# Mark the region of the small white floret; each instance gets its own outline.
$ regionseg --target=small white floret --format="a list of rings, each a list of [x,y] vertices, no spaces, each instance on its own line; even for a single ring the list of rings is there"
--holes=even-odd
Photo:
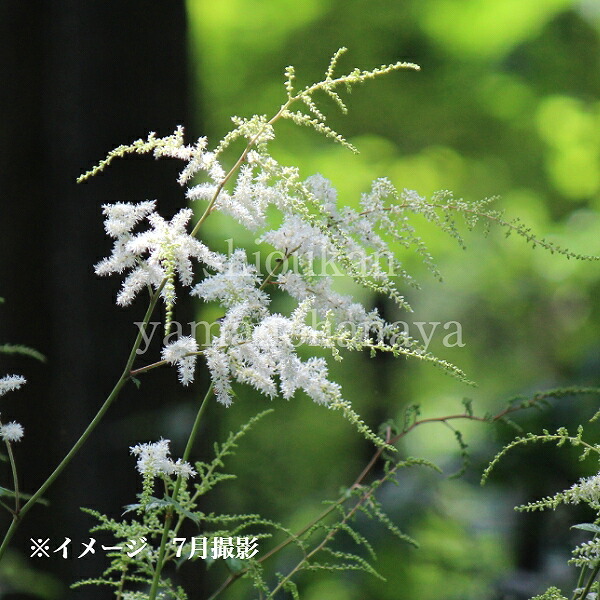
[[[163,348],[161,355],[163,360],[178,367],[179,379],[183,385],[187,385],[193,381],[197,356],[194,353],[198,351],[198,345],[195,339],[190,336],[184,336],[175,341],[168,344]]]
[[[8,392],[16,390],[26,383],[25,378],[19,375],[6,375],[0,379],[0,396],[2,396]]]
[[[184,479],[188,479],[190,477],[194,477],[197,473],[189,463],[185,462],[179,459],[173,464],[173,474],[180,477]]]
[[[176,475],[186,479],[197,474],[190,464],[179,459],[176,462],[169,458],[170,452],[169,444],[170,440],[161,439],[157,442],[152,442],[140,444],[130,447],[130,453],[137,457],[137,469],[140,474],[153,477],[160,475]]]
[[[16,422],[10,422],[10,423],[0,426],[0,437],[6,442],[15,442],[20,441],[23,436],[24,432],[22,425]]]

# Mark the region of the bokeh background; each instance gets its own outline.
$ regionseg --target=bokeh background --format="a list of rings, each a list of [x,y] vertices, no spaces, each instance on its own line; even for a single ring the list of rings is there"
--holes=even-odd
[[[57,3],[0,3],[1,55],[0,118],[0,292],[0,341],[33,345],[49,358],[45,364],[2,356],[2,373],[22,373],[30,380],[24,391],[3,398],[2,415],[22,421],[28,434],[16,450],[25,488],[34,490],[78,436],[118,377],[144,308],[141,301],[126,311],[113,306],[117,280],[97,280],[90,267],[110,249],[99,218],[101,203],[156,198],[165,216],[173,215],[185,199],[175,180],[179,164],[139,157],[125,159],[97,178],[77,187],[73,180],[116,146],[155,131],[164,136],[183,123],[191,139],[203,134],[215,142],[230,128],[230,115],[272,114],[283,100],[283,68],[295,64],[300,84],[318,80],[338,47],[350,48],[340,65],[342,71],[404,60],[420,64],[421,72],[401,72],[353,90],[345,117],[324,101],[332,125],[362,151],[358,157],[311,132],[283,125],[273,152],[283,162],[298,165],[305,176],[318,172],[333,181],[343,201],[354,205],[375,177],[388,176],[396,186],[428,195],[445,188],[470,201],[497,195],[496,207],[527,222],[536,233],[583,254],[600,254],[600,4],[594,0],[303,0],[236,0],[172,2],[65,2]],[[437,282],[414,256],[403,257],[422,290],[405,290],[416,313],[403,316],[374,296],[358,292],[365,304],[378,307],[392,320],[461,323],[464,347],[447,348],[440,325],[429,348],[466,371],[479,387],[471,389],[431,367],[411,361],[351,356],[331,370],[370,427],[401,416],[406,405],[419,404],[424,418],[461,412],[463,397],[471,398],[478,414],[501,411],[507,398],[559,386],[599,384],[600,279],[598,265],[550,255],[498,230],[466,234],[467,251],[426,224],[419,224],[445,280]],[[570,592],[576,572],[565,564],[578,536],[569,526],[592,517],[584,511],[562,509],[550,514],[516,515],[512,506],[553,493],[598,470],[594,461],[580,463],[569,449],[530,448],[510,456],[484,489],[479,486],[481,471],[497,450],[514,435],[513,430],[466,423],[460,426],[472,458],[464,477],[448,479],[462,464],[453,431],[439,423],[421,427],[405,439],[402,452],[436,461],[445,474],[414,470],[399,473],[398,485],[382,490],[380,498],[395,523],[421,543],[420,550],[404,547],[371,521],[359,524],[378,552],[377,566],[387,582],[355,574],[302,576],[298,581],[305,600],[489,599],[523,600],[556,583]],[[67,470],[48,496],[52,507],[33,510],[15,539],[13,553],[0,569],[0,598],[101,598],[108,592],[68,591],[70,581],[99,573],[103,557],[86,560],[28,560],[30,536],[87,541],[91,520],[77,509],[86,505],[118,516],[139,488],[127,446],[164,436],[180,449],[207,383],[205,374],[192,390],[180,391],[172,371],[148,374],[140,390],[129,387],[78,459]],[[241,388],[232,408],[212,407],[197,450],[197,458],[209,456],[211,444],[267,406],[277,409],[249,434],[229,468],[239,476],[207,499],[207,510],[260,512],[296,530],[355,479],[373,451],[340,416],[299,397],[289,402],[268,400]],[[547,411],[525,413],[515,419],[532,432],[583,423],[596,412],[597,398],[555,400]],[[228,219],[212,216],[205,238],[222,251],[230,237],[252,250],[253,239]],[[193,598],[206,597],[225,576],[219,566],[180,573]],[[175,317],[182,322],[212,318],[211,310],[182,302]],[[254,597],[239,583],[223,595],[234,600]],[[284,572],[292,563],[284,556],[272,569]],[[594,442],[600,431],[590,424],[588,434]]]

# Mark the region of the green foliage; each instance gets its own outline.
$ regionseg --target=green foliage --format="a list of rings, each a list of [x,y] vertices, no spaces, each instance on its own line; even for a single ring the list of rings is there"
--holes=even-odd
[[[581,479],[569,488],[538,500],[516,507],[517,511],[528,512],[541,511],[549,509],[554,510],[560,505],[586,504],[596,515],[596,521],[592,523],[582,523],[574,525],[573,528],[589,532],[594,534],[592,539],[581,543],[572,550],[573,557],[569,563],[581,568],[579,583],[573,594],[573,600],[587,600],[590,593],[596,593],[599,585],[596,580],[600,572],[600,540],[598,536],[600,529],[600,473]],[[575,435],[571,435],[566,427],[559,427],[555,434],[543,429],[541,434],[528,433],[515,439],[504,447],[494,458],[484,472],[482,479],[482,484],[487,480],[492,470],[508,452],[518,447],[541,443],[552,443],[559,447],[569,445],[578,449],[580,462],[592,455],[600,458],[600,444],[586,442],[584,438],[584,428],[579,424]],[[597,388],[552,389],[551,391],[534,395],[537,400],[545,400],[550,397],[560,398],[578,395],[593,394],[597,396],[600,392]],[[563,598],[559,590],[553,587],[544,594],[535,598]],[[597,419],[597,413],[592,417],[592,421]]]
[[[542,594],[534,597],[530,600],[568,600],[557,587],[551,587]]]
[[[265,53],[285,59],[295,43],[305,45],[311,33],[316,55],[320,44],[337,44],[337,37],[361,36],[363,59],[390,48],[418,48],[426,64],[434,64],[438,81],[425,79],[405,95],[397,86],[381,87],[386,121],[372,128],[372,103],[356,93],[354,102],[367,107],[350,124],[351,137],[378,130],[371,147],[385,150],[389,140],[391,169],[405,185],[428,190],[451,185],[467,198],[502,191],[507,203],[529,213],[538,227],[549,227],[566,246],[584,247],[593,237],[598,188],[597,165],[598,141],[593,134],[597,110],[592,100],[597,94],[597,66],[590,57],[597,56],[597,36],[591,35],[592,24],[580,36],[586,8],[564,2],[513,3],[499,11],[493,3],[472,2],[465,8],[449,1],[410,2],[392,7],[385,2],[357,20],[357,2],[294,5],[267,3],[258,7],[227,0],[201,20],[206,31],[199,39],[209,48],[203,61],[208,125],[219,128],[218,115],[230,113],[222,83],[232,86],[230,95],[243,103],[264,101],[272,87],[257,57]],[[419,258],[434,273],[459,274],[458,294],[425,291],[432,310],[449,307],[453,318],[473,319],[473,329],[464,361],[485,383],[489,397],[545,384],[560,385],[565,374],[578,373],[597,340],[598,313],[594,306],[596,275],[587,275],[575,266],[552,266],[538,256],[530,260],[517,250],[499,250],[492,241],[487,249],[476,245],[473,259],[463,257],[452,266],[452,256],[434,235],[431,253],[416,235],[409,239]],[[408,411],[404,427],[394,429],[390,436],[404,434],[418,422],[422,405],[435,412],[436,379],[403,372],[389,369],[379,377],[416,407]],[[317,130],[352,149],[359,142],[337,137],[335,121],[331,127],[310,95],[297,98],[307,112],[291,111],[286,118]],[[462,202],[428,193],[434,213],[428,223],[455,237],[461,246],[467,242],[452,219],[452,203]],[[361,397],[359,384],[350,417],[370,440],[383,448],[385,428],[377,438],[366,427],[375,410]],[[547,240],[534,241],[528,228],[492,211],[481,216],[485,226],[495,220],[530,243],[555,251],[558,246]],[[547,398],[544,394],[531,398],[518,396],[504,414],[484,416],[482,420],[505,423],[523,431],[511,418],[513,409],[543,407]],[[581,435],[561,430],[555,434],[544,433],[535,440],[525,434],[506,450],[535,441],[577,445],[586,453]],[[224,152],[235,139],[259,128],[268,129],[266,117],[234,121],[236,128],[216,152]],[[345,169],[340,177],[347,189],[356,188],[357,178],[381,166],[378,162],[359,169]],[[180,502],[159,499],[148,494],[145,504],[155,510],[185,511]],[[332,79],[336,56],[327,72],[321,91],[344,111],[345,106],[337,92],[326,83]],[[269,593],[258,566],[247,571],[259,591]],[[149,139],[122,153],[160,152],[159,145],[148,147]],[[451,428],[466,466],[468,447],[461,432]],[[307,462],[323,462],[320,448],[303,448]],[[283,590],[298,598],[299,592],[292,580],[280,575]],[[212,482],[204,493],[232,476],[214,468]],[[298,505],[294,473],[282,484]],[[288,99],[294,94],[294,70],[286,70]],[[536,598],[563,599],[557,587]],[[311,31],[291,20],[300,10]],[[419,591],[408,588],[406,597],[430,598]],[[578,212],[569,220],[565,197]],[[267,22],[274,35],[256,35]],[[464,418],[475,417],[471,405],[465,405]],[[310,150],[318,164],[328,155]],[[337,455],[336,470],[343,470],[345,458]],[[297,42],[285,41],[285,30],[292,31]],[[222,77],[235,63],[236,77]],[[443,258],[440,268],[432,260],[433,253]],[[363,282],[368,289],[379,291],[377,283]],[[368,29],[379,32],[376,40],[366,35]],[[390,459],[392,452],[388,442],[383,455]],[[467,228],[476,225],[470,217],[467,208]],[[578,44],[584,45],[585,53],[578,57]],[[584,72],[586,77],[577,82],[576,72]],[[341,524],[339,531],[355,536]],[[129,598],[145,597],[136,591]],[[479,208],[488,212],[487,200]],[[398,304],[408,305],[399,294]]]
[[[99,522],[89,532],[109,531],[120,544],[121,550],[109,552],[111,563],[100,577],[83,580],[72,586],[94,585],[111,587],[119,600],[148,598],[147,593],[142,591],[144,584],[150,585],[155,574],[158,540],[164,535],[163,522],[170,513],[175,517],[167,534],[169,542],[164,561],[178,567],[188,560],[197,560],[192,543],[181,537],[180,530],[186,526],[194,528],[194,537],[205,537],[208,545],[217,537],[234,538],[245,534],[262,541],[270,539],[274,533],[285,535],[285,540],[260,558],[244,560],[227,560],[231,575],[210,599],[215,598],[237,579],[245,579],[267,598],[273,598],[280,589],[300,598],[294,578],[301,571],[325,571],[332,572],[361,571],[382,579],[371,563],[376,557],[372,544],[354,525],[357,515],[361,514],[379,523],[399,540],[417,547],[417,542],[398,528],[387,515],[375,495],[382,484],[394,477],[398,469],[415,466],[436,467],[424,459],[386,460],[383,477],[368,484],[357,483],[301,531],[295,534],[277,522],[256,514],[206,513],[198,509],[198,503],[204,495],[234,476],[223,471],[225,458],[233,455],[241,438],[261,419],[273,411],[267,410],[255,416],[236,433],[231,433],[223,444],[214,443],[214,458],[209,462],[196,462],[198,481],[191,490],[185,480],[178,489],[177,501],[172,497],[177,483],[167,476],[162,476],[165,492],[162,499],[149,494],[155,487],[148,484],[148,477],[144,476],[143,490],[139,495],[139,502],[126,507],[125,513],[135,513],[130,519],[116,520],[91,509],[82,509]],[[299,562],[286,574],[277,574],[277,583],[270,587],[263,561],[288,546],[295,547],[301,554]],[[188,595],[169,578],[161,576],[159,583],[161,594],[177,600],[185,600]],[[332,543],[343,533],[359,548],[363,548],[370,560],[356,553],[335,548]],[[148,549],[129,557],[132,540],[148,542]],[[208,557],[205,564],[209,567],[215,560]]]

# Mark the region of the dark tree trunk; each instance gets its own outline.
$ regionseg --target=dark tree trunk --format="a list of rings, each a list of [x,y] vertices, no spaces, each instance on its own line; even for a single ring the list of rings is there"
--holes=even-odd
[[[102,230],[101,205],[108,202],[158,199],[161,214],[170,217],[185,200],[175,181],[179,163],[154,164],[147,158],[126,159],[90,182],[78,186],[74,180],[116,146],[144,136],[152,130],[163,136],[189,121],[187,101],[186,25],[184,3],[171,0],[90,1],[63,0],[52,2],[1,2],[0,7],[0,245],[0,294],[6,301],[0,308],[0,341],[32,345],[48,357],[47,364],[36,364],[30,359],[1,357],[0,377],[11,372],[26,375],[28,383],[23,390],[2,397],[1,418],[21,420],[27,433],[16,450],[24,490],[34,491],[67,451],[98,409],[121,371],[144,309],[141,301],[128,311],[114,306],[118,280],[97,280],[92,265],[108,253],[110,245]],[[29,537],[50,537],[52,549],[69,536],[72,558],[31,559],[31,566],[56,573],[63,582],[98,574],[98,568],[107,565],[101,551],[88,560],[77,558],[92,520],[78,511],[81,505],[107,510],[118,518],[121,504],[132,501],[137,487],[125,437],[146,438],[145,422],[133,416],[143,408],[158,412],[165,400],[153,392],[153,384],[165,376],[168,390],[175,390],[173,373],[155,376],[139,391],[126,387],[119,404],[47,495],[52,506],[33,509],[16,535],[12,546],[29,558]],[[91,589],[73,593],[63,589],[57,597],[97,597]],[[0,464],[0,485],[11,487],[9,469]],[[9,579],[0,580],[0,597],[4,598]],[[3,531],[10,519],[2,516]]]

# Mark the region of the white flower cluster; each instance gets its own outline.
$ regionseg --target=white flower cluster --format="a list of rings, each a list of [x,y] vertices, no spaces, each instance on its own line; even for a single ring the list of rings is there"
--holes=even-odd
[[[0,438],[6,442],[13,442],[20,441],[24,435],[24,431],[22,425],[14,421],[7,424],[0,425]],[[0,397],[11,391],[17,390],[27,382],[24,377],[17,375],[6,375],[0,379]]]
[[[290,317],[268,313],[269,296],[260,289],[260,279],[254,267],[248,264],[243,251],[236,251],[229,259],[223,271],[207,278],[193,289],[193,293],[205,300],[217,300],[228,309],[220,324],[220,331],[204,352],[214,385],[215,393],[219,402],[229,406],[232,400],[231,380],[249,384],[266,395],[273,397],[280,394],[286,399],[291,398],[298,389],[303,390],[316,402],[326,404],[340,399],[339,385],[329,381],[326,362],[321,358],[312,358],[303,362],[296,353],[296,348],[300,345],[331,347],[332,342],[325,333],[305,324],[306,315],[311,304],[310,300],[301,303]]]
[[[24,377],[17,375],[6,375],[0,379],[0,397],[11,391],[17,390],[27,382]]]
[[[586,478],[579,479],[579,482],[564,492],[565,499],[570,503],[577,504],[582,502],[595,504],[600,506],[600,474],[599,474]]]
[[[285,290],[290,296],[299,301],[311,300],[313,308],[321,317],[332,316],[335,323],[353,326],[355,333],[360,327],[364,338],[371,332],[376,333],[383,337],[393,335],[394,332],[389,324],[380,317],[377,310],[367,311],[361,303],[355,301],[351,296],[339,294],[332,289],[333,281],[331,277],[320,277],[310,281],[293,271],[287,271],[279,276],[277,280],[281,289]]]
[[[22,425],[14,421],[7,424],[0,426],[0,436],[4,441],[9,442],[13,442],[20,441],[24,434],[24,431]]]
[[[176,365],[178,369],[179,379],[182,384],[186,386],[193,381],[197,356],[194,353],[198,352],[198,345],[195,339],[189,336],[184,336],[168,344],[162,350],[162,359],[173,365]]]
[[[179,476],[186,479],[195,476],[196,472],[190,464],[179,459],[176,462],[169,458],[170,452],[169,444],[170,440],[161,439],[157,442],[140,444],[130,447],[130,453],[137,457],[137,469],[139,473],[145,476],[155,477],[162,475],[173,476],[171,475]]]
[[[245,252],[238,248],[226,259],[221,270],[217,273],[206,278],[191,290],[191,296],[197,296],[206,301],[218,300],[223,306],[229,309],[243,304],[247,307],[247,311],[260,311],[268,306],[269,298],[265,291],[260,290],[261,278],[256,268],[252,265],[248,264]]]
[[[297,215],[288,214],[279,229],[266,232],[259,241],[268,243],[286,255],[293,254],[311,261],[335,255],[335,249],[328,237],[317,228],[308,223]]]
[[[182,285],[190,286],[193,278],[192,257],[213,269],[219,268],[222,264],[221,256],[209,250],[204,244],[187,233],[186,227],[192,215],[191,209],[182,209],[168,222],[155,212],[155,201],[148,201],[137,204],[123,203],[103,206],[106,232],[115,240],[111,256],[104,259],[94,267],[97,275],[107,275],[132,270],[125,279],[117,298],[117,304],[124,306],[130,304],[140,290],[147,286],[157,289],[166,279],[170,284],[164,287],[162,295],[166,303],[172,303],[176,300],[173,279],[176,272]],[[152,228],[139,233],[133,233],[133,228],[146,217]]]
[[[600,558],[600,540],[597,539],[593,539],[582,543],[575,547],[572,552],[573,557],[568,563],[578,566],[586,566],[590,568],[593,568],[598,565]],[[584,590],[581,588],[580,593]]]
[[[328,380],[328,371],[326,361],[322,358],[313,357],[303,362],[296,354],[296,346],[301,343],[308,343],[318,337],[318,332],[305,325],[299,326],[295,322],[294,315],[290,318],[275,314],[266,318],[252,329],[249,337],[234,336],[239,340],[235,346],[224,347],[220,345],[225,341],[220,335],[205,352],[218,401],[227,406],[232,402],[231,379],[248,384],[269,397],[274,397],[280,394],[286,399],[291,398],[299,388],[316,402],[322,404],[329,404],[338,401],[341,397],[339,385]]]
[[[234,119],[236,127],[211,153],[203,137],[193,146],[184,145],[182,128],[162,140],[151,136],[115,153],[153,152],[155,156],[171,156],[187,162],[178,180],[184,185],[201,172],[204,180],[188,188],[187,198],[209,203],[195,230],[214,209],[225,212],[258,236],[257,242],[269,244],[282,253],[282,273],[271,272],[266,280],[239,249],[226,256],[214,253],[185,231],[193,212],[184,208],[169,223],[155,212],[155,202],[104,205],[106,233],[114,239],[113,253],[95,266],[99,275],[128,272],[117,298],[118,304],[128,305],[143,287],[163,288],[162,295],[167,307],[167,326],[175,298],[176,275],[183,286],[193,285],[193,258],[212,271],[192,287],[191,294],[207,302],[216,301],[226,310],[219,322],[219,332],[203,351],[219,402],[230,405],[233,381],[249,384],[267,396],[291,397],[300,389],[319,404],[338,405],[341,399],[339,386],[328,379],[327,364],[323,358],[300,359],[295,349],[301,345],[329,348],[337,359],[337,344],[359,350],[367,348],[433,360],[460,377],[460,371],[427,354],[403,330],[385,321],[376,310],[368,310],[350,296],[335,292],[333,276],[344,275],[373,291],[386,295],[401,307],[410,308],[396,288],[395,276],[413,282],[390,251],[391,242],[414,248],[429,265],[429,256],[421,240],[417,238],[404,213],[419,210],[424,200],[408,191],[400,195],[387,179],[375,180],[369,193],[363,195],[358,210],[338,206],[336,189],[319,174],[302,181],[297,168],[281,166],[267,151],[267,144],[275,136],[271,122],[260,116],[249,119]],[[180,380],[185,386],[193,380],[198,345],[193,338],[182,338],[162,349],[162,359],[178,367]],[[267,282],[295,299],[297,307],[290,316],[271,313]],[[219,163],[220,154],[235,138],[245,138],[250,143],[234,167],[228,174]],[[306,325],[308,310],[314,310],[321,320],[319,324]],[[315,273],[318,264],[335,266],[335,273]],[[274,208],[280,213],[277,227],[268,224]],[[151,228],[140,232],[133,231],[146,219]],[[283,267],[288,259],[295,260],[296,270]]]
[[[253,166],[246,164],[240,168],[234,191],[230,193],[225,190],[220,191],[215,203],[215,208],[231,216],[251,231],[255,231],[265,225],[266,219],[265,213],[269,204],[276,203],[280,197],[277,188],[269,185],[269,175],[261,170],[256,175]],[[211,183],[200,184],[188,190],[187,197],[192,200],[211,200],[219,188],[220,181],[216,180]]]

